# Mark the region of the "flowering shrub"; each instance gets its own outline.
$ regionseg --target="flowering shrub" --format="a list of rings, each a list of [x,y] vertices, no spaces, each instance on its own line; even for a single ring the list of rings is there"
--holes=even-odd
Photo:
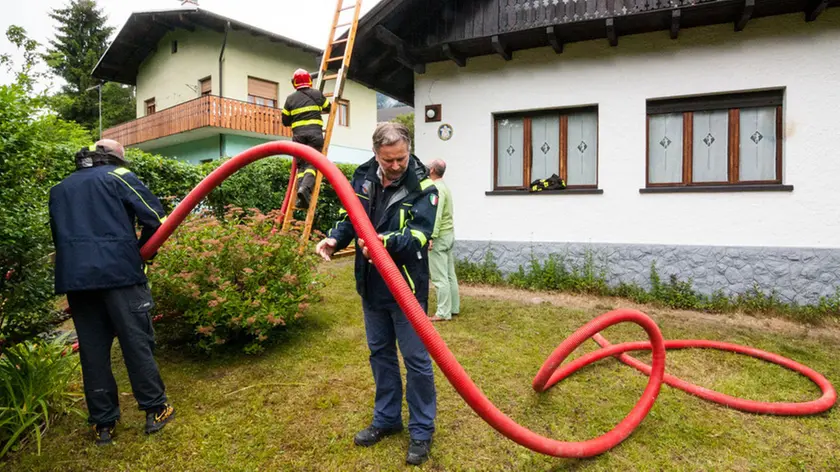
[[[207,214],[190,217],[178,228],[153,261],[149,274],[156,306],[155,319],[179,329],[167,329],[167,335],[177,332],[184,333],[195,346],[206,352],[225,344],[244,344],[245,353],[257,353],[287,326],[301,318],[320,286],[315,273],[316,257],[311,249],[299,254],[299,232],[281,233],[272,234],[275,224],[276,212],[265,214],[254,208],[247,212],[235,207],[229,208],[221,220]]]

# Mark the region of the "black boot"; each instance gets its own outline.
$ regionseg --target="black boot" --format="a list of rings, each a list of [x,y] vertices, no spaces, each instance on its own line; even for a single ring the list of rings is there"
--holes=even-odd
[[[354,438],[354,443],[357,445],[366,447],[371,446],[377,443],[386,436],[396,434],[402,431],[402,426],[390,428],[377,428],[372,425],[367,428],[357,433]]]
[[[108,423],[110,424],[97,425],[93,425],[92,427],[94,434],[96,445],[107,445],[112,444],[113,434],[114,433],[116,424],[114,423]]]
[[[428,460],[431,446],[431,439],[427,440],[419,440],[411,439],[410,442],[406,458],[406,463],[413,465],[419,465]]]
[[[146,419],[145,434],[151,434],[160,431],[167,423],[174,419],[175,411],[173,407],[167,403],[157,408],[151,409],[146,411]]]

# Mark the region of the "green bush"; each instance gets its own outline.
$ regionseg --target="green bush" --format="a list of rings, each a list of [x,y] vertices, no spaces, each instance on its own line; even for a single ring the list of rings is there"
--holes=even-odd
[[[238,208],[230,208],[221,220],[207,214],[192,217],[185,221],[159,253],[149,271],[156,307],[170,337],[185,339],[200,350],[210,352],[222,345],[243,345],[246,353],[259,353],[265,345],[302,316],[320,285],[316,277],[316,257],[312,251],[299,254],[299,232],[273,234],[275,213],[265,214],[255,209],[245,212]]]
[[[281,208],[289,181],[291,162],[290,158],[277,156],[265,158],[253,163],[238,171],[226,180],[207,197],[206,203],[218,217],[224,213],[226,208],[231,205],[242,208],[255,208],[265,213]],[[333,188],[324,180],[322,184],[316,209],[313,227],[322,232],[329,230],[336,222],[341,204]],[[227,160],[220,160],[201,165],[203,175],[207,175]],[[336,164],[349,181],[357,166],[350,164]],[[293,195],[291,204],[296,203]]]
[[[48,341],[25,341],[6,350],[0,358],[0,458],[14,448],[18,448],[34,438],[40,455],[42,436],[56,416],[69,412],[73,412],[83,416],[82,412],[72,407],[73,403],[83,396],[71,387],[71,381],[75,379],[79,363],[78,356],[69,354],[65,336]]]
[[[194,189],[206,174],[201,167],[173,159],[147,153],[130,147],[126,152],[126,156],[130,163],[129,167],[148,188],[155,195],[160,199],[167,213],[171,212],[190,191]]]
[[[53,274],[49,256],[53,249],[49,225],[48,204],[49,189],[73,170],[73,157],[77,149],[88,144],[90,138],[86,131],[77,125],[59,120],[43,110],[41,99],[31,96],[26,86],[20,84],[0,85],[0,352],[4,345],[12,344],[42,331],[59,313],[54,309]]]

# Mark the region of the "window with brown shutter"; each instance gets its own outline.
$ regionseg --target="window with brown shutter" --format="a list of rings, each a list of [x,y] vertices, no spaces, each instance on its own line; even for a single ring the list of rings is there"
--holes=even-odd
[[[278,90],[278,83],[252,77],[248,76],[248,102],[270,107],[275,108],[277,107]]]
[[[145,101],[146,115],[149,115],[155,113],[156,107],[155,102],[155,98],[152,98]]]
[[[212,86],[211,78],[209,77],[200,80],[200,95],[202,96],[209,95],[211,94]]]

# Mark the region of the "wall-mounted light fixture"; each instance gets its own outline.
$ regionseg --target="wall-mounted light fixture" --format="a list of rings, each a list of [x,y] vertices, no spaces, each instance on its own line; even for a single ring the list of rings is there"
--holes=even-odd
[[[441,121],[441,113],[442,109],[440,104],[436,104],[434,105],[427,105],[425,108],[425,122],[437,122]]]

